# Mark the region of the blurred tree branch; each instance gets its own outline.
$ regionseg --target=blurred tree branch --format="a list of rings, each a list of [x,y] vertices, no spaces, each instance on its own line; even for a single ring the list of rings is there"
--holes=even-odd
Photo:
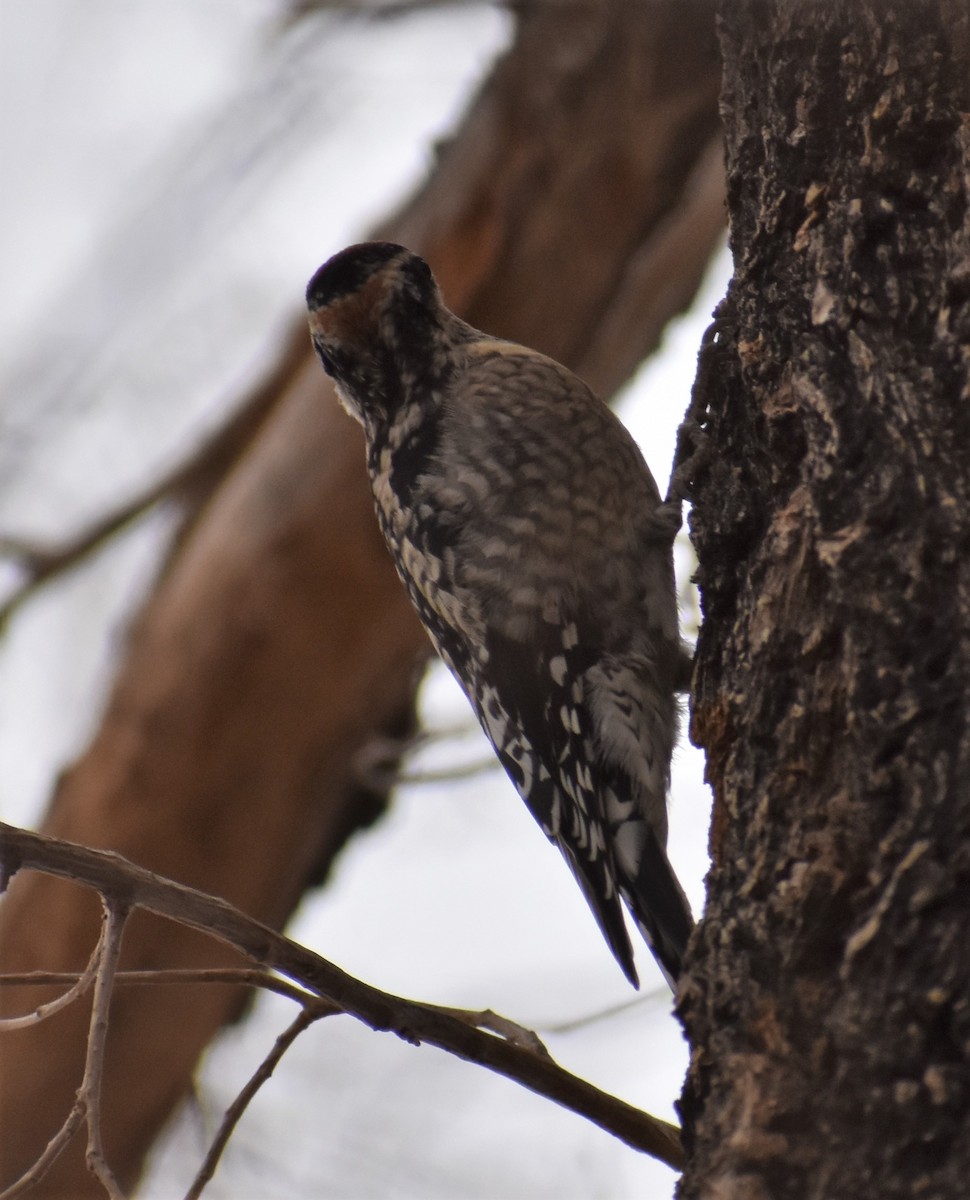
[[[75,566],[127,525],[163,500],[181,504],[188,515],[197,512],[259,431],[306,355],[303,330],[294,328],[269,372],[227,417],[219,427],[174,468],[149,484],[146,488],[56,545],[40,545],[0,533],[0,555],[18,562],[24,577],[0,605],[0,637],[12,614],[44,584]]]

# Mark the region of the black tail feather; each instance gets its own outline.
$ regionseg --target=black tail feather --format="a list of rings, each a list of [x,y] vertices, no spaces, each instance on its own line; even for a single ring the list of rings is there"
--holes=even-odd
[[[652,831],[648,831],[640,859],[637,875],[628,888],[623,887],[623,895],[638,926],[673,991],[681,972],[688,942],[694,927],[694,920],[685,894],[670,865],[667,855]]]
[[[633,951],[624,918],[623,909],[615,892],[607,899],[604,881],[607,860],[601,859],[595,864],[585,861],[578,860],[567,843],[557,843],[573,873],[600,929],[624,975],[635,988],[639,988],[639,980],[634,961]]]

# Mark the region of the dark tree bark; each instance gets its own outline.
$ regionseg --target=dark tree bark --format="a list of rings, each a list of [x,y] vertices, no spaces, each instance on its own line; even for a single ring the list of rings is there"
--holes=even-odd
[[[306,351],[280,371],[278,399],[233,468],[184,532],[134,628],[102,724],[86,752],[62,780],[42,828],[57,837],[120,851],[139,864],[225,898],[278,928],[354,826],[374,815],[374,798],[363,803],[356,771],[360,750],[377,735],[404,724],[427,643],[383,548],[372,511],[358,430],[336,404],[306,340]],[[716,98],[721,78],[711,10],[706,3],[605,1],[596,5],[526,5],[516,43],[489,80],[422,192],[380,232],[425,253],[438,274],[450,305],[475,324],[555,354],[609,396],[659,339],[664,323],[690,300],[723,227],[723,179]],[[110,1162],[124,1184],[136,1179],[147,1147],[189,1084],[198,1055],[241,1002],[227,990],[126,990],[114,1004],[105,1089],[105,1139]],[[16,1176],[32,1162],[69,1108],[80,1076],[87,1012],[79,1003],[45,1024],[4,1038],[0,1092],[0,1181]],[[67,884],[37,875],[17,876],[0,912],[0,953],[6,970],[78,970],[96,939],[98,911]],[[215,965],[211,943],[147,915],[126,933],[126,967]],[[79,1146],[57,1164],[33,1195],[81,1197],[101,1193],[85,1171]],[[43,998],[36,989],[8,990],[0,997],[7,1011],[27,1012]]]
[[[730,222],[736,269],[704,388],[712,458],[696,483],[693,531],[700,563],[703,611],[692,734],[707,752],[715,803],[709,900],[681,1001],[693,1052],[684,1103],[696,1140],[680,1195],[771,1200],[847,1197],[966,1197],[970,1176],[970,459],[970,25],[963,0],[876,0],[826,4],[724,0],[721,17]]]

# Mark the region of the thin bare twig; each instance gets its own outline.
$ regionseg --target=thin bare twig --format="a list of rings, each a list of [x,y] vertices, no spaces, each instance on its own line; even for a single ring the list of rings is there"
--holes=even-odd
[[[54,1000],[40,1006],[32,1012],[21,1016],[0,1019],[0,1033],[24,1028],[43,1020],[66,1007],[86,992],[94,980],[100,961],[104,945],[105,926],[103,924],[101,932],[83,973],[62,975],[58,978],[49,978],[43,982],[50,984],[73,983],[68,991]],[[4,977],[0,975],[0,986],[4,981]]]
[[[340,1011],[336,1005],[318,1002],[306,1005],[286,1030],[278,1036],[271,1051],[265,1058],[226,1111],[219,1128],[201,1165],[186,1195],[184,1200],[197,1200],[204,1188],[214,1175],[223,1152],[245,1110],[260,1088],[272,1076],[273,1072],[287,1050],[301,1033],[317,1020]]]
[[[86,1059],[79,1099],[88,1127],[86,1158],[88,1168],[103,1185],[111,1200],[126,1200],[125,1195],[108,1163],[103,1150],[101,1123],[101,1096],[105,1048],[109,1025],[109,1009],[125,925],[129,910],[117,901],[104,899],[103,947],[96,977]]]
[[[202,984],[248,985],[276,993],[301,1004],[317,1000],[314,995],[277,976],[261,970],[241,968],[233,969],[188,969],[161,968],[149,970],[116,972],[115,985],[157,985]],[[74,982],[82,978],[75,972],[25,972],[21,973],[0,973],[0,986],[48,986]],[[0,1023],[0,1032],[5,1027]]]
[[[477,723],[463,722],[433,729],[424,729],[406,738],[375,737],[365,745],[357,755],[355,765],[359,781],[367,786],[385,790],[401,785],[435,784],[479,776],[499,767],[498,759],[492,754],[472,761],[438,769],[408,769],[403,763],[415,757],[426,745],[460,739],[480,733]]]
[[[44,1155],[14,1187],[2,1193],[1,1200],[18,1195],[38,1181],[66,1145],[86,1116],[90,1127],[88,1162],[112,1198],[125,1200],[101,1150],[99,1101],[107,1011],[111,988],[106,981],[110,972],[112,984],[247,984],[271,990],[301,1004],[301,1013],[275,1041],[273,1048],[227,1110],[185,1200],[197,1200],[213,1176],[224,1150],[248,1105],[302,1031],[317,1020],[340,1011],[339,1007],[264,971],[248,969],[165,969],[123,972],[107,970],[96,977],[103,988],[95,1000],[84,1080],[66,1123]],[[0,975],[0,984],[43,985],[74,983],[69,992],[25,1017],[13,1018],[0,1024],[1,1031],[42,1020],[83,993],[95,978],[104,955],[114,946],[116,962],[122,923],[114,924],[110,915],[117,910],[106,908],[99,940],[84,973],[38,972]]]
[[[127,1200],[104,1155],[101,1131],[101,1095],[105,1048],[109,1024],[110,1003],[124,929],[129,910],[123,903],[102,897],[103,911],[102,926],[95,953],[78,982],[82,982],[88,974],[92,963],[96,963],[92,1009],[83,1077],[75,1102],[61,1128],[48,1143],[41,1155],[23,1175],[0,1194],[0,1200],[12,1200],[26,1191],[41,1179],[66,1147],[83,1122],[88,1128],[86,1159],[88,1167],[104,1187],[111,1200]]]
[[[567,1034],[590,1027],[626,1013],[631,1010],[660,1002],[669,1006],[670,994],[669,989],[665,984],[648,992],[644,992],[632,998],[585,1015],[550,1024],[541,1024],[540,1028],[547,1034]]]
[[[428,1043],[502,1075],[588,1119],[632,1147],[648,1153],[678,1170],[685,1163],[677,1127],[643,1112],[564,1070],[551,1058],[505,1036],[483,1031],[473,1022],[438,1008],[389,994],[352,977],[333,964],[235,909],[232,905],[132,865],[118,854],[90,849],[0,824],[0,869],[8,878],[19,869],[35,869],[97,888],[104,897],[149,910],[219,938],[262,966],[282,973],[376,1031],[388,1031],[413,1044]]]
[[[500,765],[499,761],[494,755],[467,763],[439,769],[417,770],[408,770],[404,768],[373,768],[362,782],[375,789],[386,790],[398,786],[411,786],[434,785],[459,781],[481,776],[499,769]]]
[[[72,1139],[84,1121],[85,1115],[79,1097],[75,1102],[61,1127],[50,1140],[42,1153],[27,1171],[0,1193],[0,1200],[13,1200],[33,1188],[44,1176]]]

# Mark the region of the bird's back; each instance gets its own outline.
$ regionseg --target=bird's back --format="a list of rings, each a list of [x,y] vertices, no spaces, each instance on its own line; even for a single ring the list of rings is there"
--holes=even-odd
[[[404,568],[419,608],[435,610],[428,624],[439,650],[464,687],[499,757],[536,819],[564,854],[625,971],[634,973],[617,894],[623,892],[636,913],[640,908],[642,854],[663,849],[666,838],[666,797],[677,714],[673,678],[681,663],[670,542],[658,537],[652,517],[662,500],[637,447],[618,419],[577,377],[550,359],[520,347],[483,338],[472,346],[442,398],[433,450],[412,494],[413,530],[403,541],[424,542],[415,558],[424,563],[432,542],[438,565],[433,581],[425,569]],[[688,911],[679,886],[668,907]]]

